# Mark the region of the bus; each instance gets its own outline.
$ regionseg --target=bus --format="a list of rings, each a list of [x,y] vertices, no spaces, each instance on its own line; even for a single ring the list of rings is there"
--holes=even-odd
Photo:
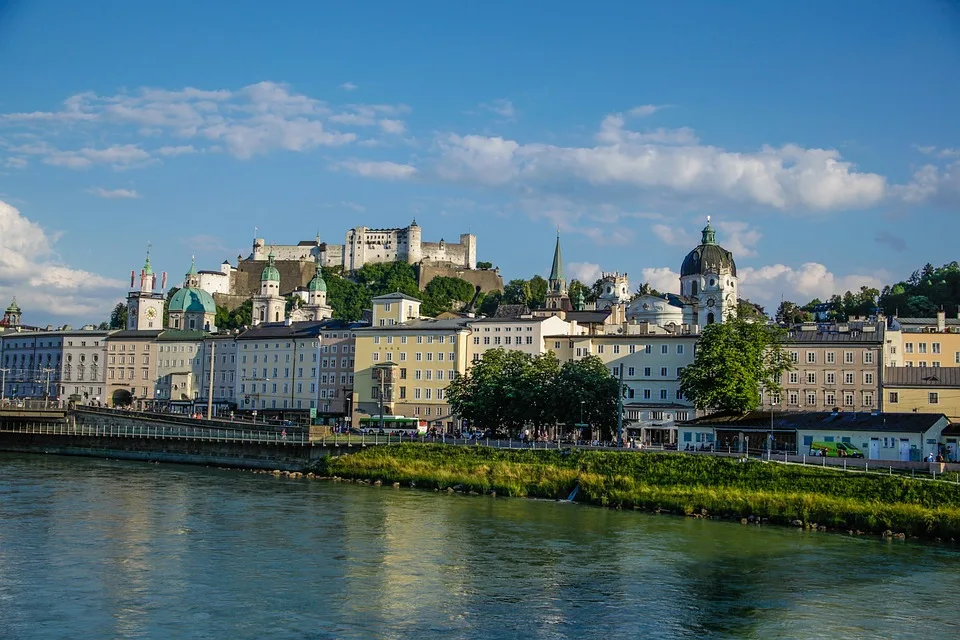
[[[383,428],[382,432],[386,434],[421,435],[426,434],[427,430],[427,421],[419,419],[396,415],[384,415],[382,419]],[[366,433],[370,434],[381,433],[381,420],[380,416],[373,416],[360,418],[359,425],[361,433]]]
[[[814,456],[841,457],[860,458],[864,458],[864,454],[859,449],[848,443],[838,442],[813,442],[810,446],[809,455]]]

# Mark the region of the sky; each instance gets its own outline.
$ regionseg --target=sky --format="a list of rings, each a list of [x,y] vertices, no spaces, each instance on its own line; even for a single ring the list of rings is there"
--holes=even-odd
[[[558,228],[569,275],[591,282],[603,271],[628,272],[632,287],[646,281],[662,291],[678,291],[678,269],[711,215],[719,243],[735,253],[742,295],[773,310],[783,298],[801,303],[865,285],[879,287],[905,278],[922,264],[952,262],[960,229],[960,9],[945,1],[681,2],[374,2],[160,2],[0,0],[0,309],[15,295],[29,324],[100,322],[128,291],[130,270],[139,270],[150,242],[153,266],[178,285],[194,257],[202,270],[250,253],[255,231],[270,243],[291,244],[316,237],[339,244],[350,227],[406,227],[415,217],[428,241],[455,241],[462,232],[477,234],[479,259],[497,264],[506,279],[548,274]]]

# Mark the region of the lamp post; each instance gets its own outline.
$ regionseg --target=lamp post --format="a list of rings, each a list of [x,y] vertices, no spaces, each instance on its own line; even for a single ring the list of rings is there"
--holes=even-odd
[[[5,402],[5,378],[6,374],[11,370],[7,368],[2,368],[4,369],[0,369],[0,406]]]
[[[42,370],[46,375],[44,394],[44,407],[47,408],[49,401],[49,393],[50,375],[53,370],[52,368],[43,368]]]

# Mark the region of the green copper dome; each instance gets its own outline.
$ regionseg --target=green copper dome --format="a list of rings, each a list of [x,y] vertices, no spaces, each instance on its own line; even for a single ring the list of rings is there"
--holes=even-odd
[[[207,292],[201,289],[191,287],[187,287],[179,290],[174,294],[169,303],[168,307],[168,311],[173,312],[198,313],[216,313],[216,305],[211,295]]]
[[[261,281],[273,281],[280,282],[280,275],[278,270],[275,265],[274,254],[271,252],[268,256],[268,266],[262,271]]]
[[[17,304],[15,296],[9,306],[5,309],[7,314],[18,314],[22,312],[20,308]]]
[[[314,277],[311,280],[308,285],[308,290],[311,292],[320,292],[327,293],[327,286],[322,275],[322,269],[318,263]]]

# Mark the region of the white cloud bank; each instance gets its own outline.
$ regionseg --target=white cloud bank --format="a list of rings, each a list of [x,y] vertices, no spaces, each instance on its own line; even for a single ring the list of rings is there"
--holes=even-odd
[[[125,282],[60,264],[54,249],[55,239],[36,223],[23,216],[17,208],[0,199],[0,301],[7,302],[15,296],[24,311],[24,322],[41,324],[44,316],[82,317],[91,322],[99,322],[107,318],[113,304],[123,296]]]

